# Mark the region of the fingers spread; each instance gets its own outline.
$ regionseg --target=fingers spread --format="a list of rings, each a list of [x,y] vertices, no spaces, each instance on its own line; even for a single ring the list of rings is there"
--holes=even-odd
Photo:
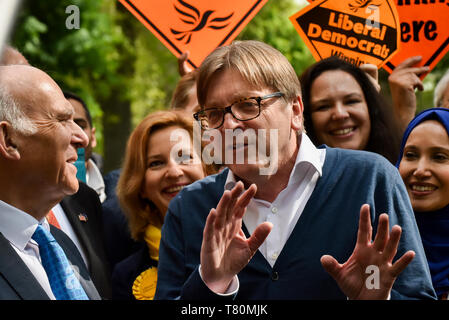
[[[233,219],[234,213],[236,209],[236,204],[241,194],[244,189],[243,183],[242,182],[238,182],[230,192],[230,200],[227,204],[226,208],[224,208],[225,212],[225,221],[227,222]]]
[[[203,241],[209,242],[213,239],[214,235],[214,228],[216,217],[216,211],[215,209],[211,209],[208,216],[206,220],[206,223],[203,232]]]
[[[389,238],[389,224],[388,215],[386,214],[380,214],[379,219],[376,236],[373,244],[376,250],[379,251],[384,251],[386,245]]]
[[[231,201],[231,192],[227,189],[223,194],[216,208],[217,217],[215,223],[215,227],[218,228],[222,228],[225,224],[227,212],[229,205]]]
[[[236,218],[242,218],[245,212],[245,210],[251,200],[255,195],[257,191],[257,188],[255,184],[252,184],[239,198],[236,204]]]
[[[411,251],[408,251],[399,259],[394,263],[391,269],[392,276],[396,278],[407,266],[413,259],[415,256],[415,252],[410,250]]]
[[[271,231],[273,227],[273,225],[269,222],[264,222],[257,227],[251,236],[248,240],[248,245],[250,249],[252,254],[254,254],[265,240],[268,235]]]
[[[394,225],[392,229],[390,234],[390,238],[387,244],[383,253],[386,260],[388,261],[392,261],[397,252],[397,250],[402,231],[401,227],[397,225]]]
[[[372,235],[372,231],[370,215],[370,208],[368,204],[363,204],[360,211],[359,226],[357,238],[357,243],[361,245],[366,245],[370,243],[371,241]]]
[[[339,264],[335,258],[329,255],[323,255],[320,260],[321,263],[324,269],[335,279],[336,279],[341,268],[341,265]]]

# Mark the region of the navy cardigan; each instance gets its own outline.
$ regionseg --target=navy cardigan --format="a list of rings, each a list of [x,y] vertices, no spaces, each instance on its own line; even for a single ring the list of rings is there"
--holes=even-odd
[[[390,227],[395,224],[401,225],[403,231],[396,258],[413,249],[417,255],[396,280],[391,295],[391,299],[434,299],[435,296],[426,259],[408,195],[397,169],[381,156],[369,152],[329,148],[325,146],[326,156],[322,174],[292,233],[273,267],[265,260],[262,254],[258,251],[249,263],[238,275],[240,285],[237,295],[233,298],[245,300],[252,299],[347,299],[336,283],[325,271],[320,264],[321,255],[328,254],[333,256],[341,263],[347,260],[355,247],[360,207],[365,203],[370,204],[373,229],[377,229],[378,216],[382,213],[389,213]],[[198,272],[203,231],[207,215],[212,207],[216,207],[224,190],[224,185],[228,172],[226,168],[222,173],[207,177],[185,188],[171,201],[164,222],[160,247],[157,290],[155,299],[224,299],[209,290],[202,281]],[[244,233],[249,236],[244,225]]]

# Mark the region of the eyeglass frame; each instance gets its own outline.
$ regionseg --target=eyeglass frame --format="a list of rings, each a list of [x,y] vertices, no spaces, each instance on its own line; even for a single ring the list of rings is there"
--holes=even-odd
[[[283,97],[286,95],[282,92],[276,92],[260,97],[261,96],[253,97],[249,97],[240,99],[234,102],[230,105],[226,107],[222,108],[210,108],[206,110],[223,110],[222,111],[222,119],[221,124],[214,128],[205,128],[201,125],[201,121],[198,116],[205,111],[205,109],[199,111],[193,114],[194,119],[199,122],[202,129],[205,130],[211,130],[220,128],[223,125],[225,116],[229,112],[233,117],[239,121],[247,121],[252,120],[260,116],[261,110],[261,101],[271,98],[276,97]],[[257,115],[251,118],[243,120],[236,117],[232,111],[232,106],[235,104],[249,99],[253,99],[257,101],[258,107],[258,111]]]

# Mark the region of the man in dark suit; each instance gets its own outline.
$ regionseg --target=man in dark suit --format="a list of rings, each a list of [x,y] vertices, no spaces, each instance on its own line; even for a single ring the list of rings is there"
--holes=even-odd
[[[61,231],[49,225],[46,219],[48,212],[65,197],[77,193],[79,186],[74,163],[77,158],[77,148],[86,147],[89,139],[73,120],[73,107],[64,97],[60,88],[47,74],[33,67],[16,65],[0,67],[0,256],[0,299],[65,299],[96,299],[100,298],[81,256],[73,242]]]
[[[84,262],[88,268],[91,277],[101,296],[107,299],[111,298],[111,294],[110,279],[111,273],[106,256],[102,236],[102,225],[101,221],[102,213],[99,197],[104,193],[104,184],[99,170],[92,162],[89,167],[87,164],[92,153],[92,148],[96,145],[95,134],[95,128],[92,127],[92,122],[90,114],[84,102],[76,95],[63,92],[65,96],[73,106],[74,110],[74,120],[83,130],[89,139],[89,143],[86,149],[86,168],[91,168],[86,172],[89,172],[93,182],[92,188],[94,188],[96,192],[80,181],[79,191],[73,195],[66,196],[63,200],[52,209],[51,215],[55,215],[49,222],[56,222],[57,227],[69,236],[76,246],[79,251]],[[29,65],[27,59],[18,51],[11,47],[6,47],[1,60],[0,65]]]

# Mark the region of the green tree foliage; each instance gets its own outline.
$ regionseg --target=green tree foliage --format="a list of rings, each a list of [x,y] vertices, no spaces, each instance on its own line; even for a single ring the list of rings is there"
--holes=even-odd
[[[128,60],[133,60],[133,52],[129,38],[124,34],[121,27],[116,24],[115,4],[110,1],[52,0],[44,1],[26,1],[18,18],[13,43],[27,58],[31,64],[47,72],[63,89],[72,91],[80,95],[86,102],[91,112],[98,133],[97,137],[100,143],[99,149],[101,153],[103,142],[103,125],[102,119],[107,115],[107,107],[102,103],[108,100],[116,88],[126,88],[129,77],[134,73],[123,68],[124,62]],[[70,30],[66,28],[66,19],[70,16],[65,12],[68,5],[77,5],[80,10],[80,29],[74,29]],[[120,90],[119,99],[126,100],[127,90]]]
[[[167,107],[179,76],[177,72],[176,58],[136,19],[117,1],[105,0],[57,0],[35,1],[24,1],[21,12],[17,20],[12,45],[16,47],[24,54],[31,64],[49,73],[63,89],[75,92],[85,100],[93,117],[94,125],[97,129],[97,138],[99,145],[95,150],[105,156],[105,172],[120,166],[127,138],[132,128],[149,112]],[[66,29],[66,19],[71,15],[65,11],[70,4],[78,6],[80,13],[80,29]]]
[[[130,13],[118,1],[104,0],[89,1],[85,0],[57,0],[35,1],[30,0],[24,2],[17,22],[12,44],[20,50],[33,65],[46,71],[59,83],[62,88],[79,94],[86,102],[92,114],[99,144],[96,151],[104,155],[106,171],[119,167],[129,132],[149,112],[167,108],[173,91],[179,78],[176,59],[167,48]],[[299,9],[293,0],[278,0],[267,3],[239,37],[241,39],[255,39],[267,42],[282,51],[292,62],[299,74],[313,60],[287,17]],[[69,15],[65,12],[68,5],[77,5],[80,11],[80,29],[67,30],[65,23]]]
[[[154,35],[139,22],[138,29],[134,43],[136,54],[136,58],[133,63],[135,72],[130,82],[131,86],[130,93],[132,113],[132,125],[135,126],[149,113],[158,110],[168,109],[169,105],[174,88],[180,77],[178,73],[177,59]],[[137,20],[128,12],[128,18]]]
[[[291,63],[296,70],[297,74],[301,74],[309,65],[315,62],[310,52],[294,28],[293,24],[290,22],[289,17],[300,10],[302,6],[298,5],[296,1],[290,0],[274,0],[268,2],[245,28],[236,39],[245,40],[249,39],[262,41],[271,45],[283,53]]]

